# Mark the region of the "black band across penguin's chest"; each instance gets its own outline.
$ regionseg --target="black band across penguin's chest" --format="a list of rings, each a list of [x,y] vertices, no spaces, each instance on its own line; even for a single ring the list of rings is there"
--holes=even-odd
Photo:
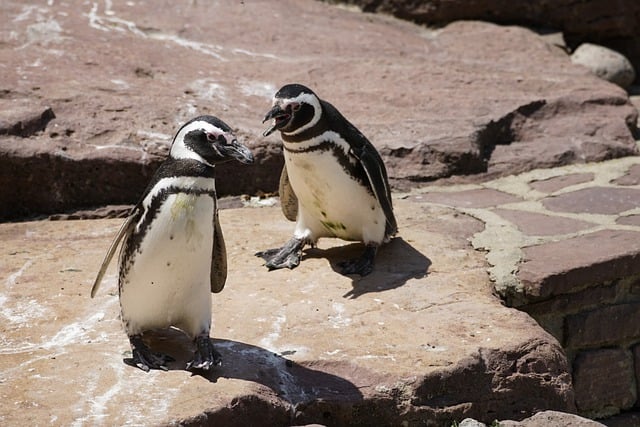
[[[297,144],[284,144],[284,150],[294,157],[310,155],[314,155],[331,156],[334,161],[344,170],[346,174],[366,187],[370,187],[366,174],[362,166],[358,160],[351,156],[341,147],[334,142],[327,139],[317,144],[306,146],[300,143],[300,147],[296,147]]]
[[[139,251],[143,240],[150,229],[151,225],[157,218],[170,196],[175,195],[185,195],[191,197],[206,197],[213,200],[213,209],[211,213],[211,219],[213,222],[213,217],[216,207],[216,195],[215,190],[202,188],[185,188],[177,186],[168,186],[156,192],[151,198],[149,203],[146,208],[142,207],[142,211],[141,216],[134,231],[130,237],[124,250],[123,259],[124,263],[120,274],[127,272],[130,260],[135,253]]]

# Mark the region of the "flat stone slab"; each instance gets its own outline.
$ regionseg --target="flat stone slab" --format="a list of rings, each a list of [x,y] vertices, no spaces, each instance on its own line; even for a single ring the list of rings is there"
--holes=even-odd
[[[542,201],[546,208],[553,211],[560,212],[580,213],[603,214],[617,214],[638,207],[640,200],[640,189],[626,188],[617,188],[593,186],[595,187],[586,188],[547,198]]]
[[[205,376],[183,370],[193,348],[177,330],[152,335],[152,343],[177,358],[168,372],[154,371],[147,373],[124,364],[130,347],[119,321],[115,269],[112,265],[96,298],[89,299],[89,290],[104,253],[122,220],[51,221],[0,224],[1,259],[0,317],[3,327],[0,344],[0,420],[3,425],[94,425],[157,424],[274,425],[413,424],[426,419],[442,425],[470,417],[489,423],[496,419],[522,419],[544,409],[574,411],[568,365],[559,344],[525,313],[506,307],[493,293],[484,254],[471,248],[468,239],[483,229],[482,222],[450,209],[398,197],[394,200],[401,234],[380,250],[374,274],[359,280],[340,275],[333,269],[338,261],[359,254],[362,246],[331,239],[321,241],[319,248],[307,251],[298,269],[268,272],[254,252],[284,243],[294,226],[284,219],[278,207],[228,209],[221,211],[221,223],[226,237],[229,265],[227,287],[213,298],[213,338],[225,364]]]
[[[550,242],[523,248],[524,257],[519,266],[517,276],[523,287],[523,293],[533,299],[545,299],[552,296],[574,292],[590,286],[623,277],[633,276],[640,273],[640,231],[616,230],[602,230],[555,242]]]

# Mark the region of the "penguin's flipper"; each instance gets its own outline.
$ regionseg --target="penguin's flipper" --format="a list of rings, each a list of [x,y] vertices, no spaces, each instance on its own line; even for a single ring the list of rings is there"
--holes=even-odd
[[[297,220],[298,208],[298,199],[290,183],[285,163],[282,170],[279,183],[279,193],[282,211],[287,219],[294,222]]]
[[[218,216],[217,210],[214,217],[214,237],[212,260],[210,277],[211,285],[211,292],[216,293],[222,291],[225,285],[227,274],[227,270],[226,247]]]
[[[120,243],[124,237],[130,235],[135,225],[135,220],[139,214],[135,209],[125,220],[111,244],[106,254],[91,290],[90,296],[93,298],[97,292],[106,271]]]
[[[385,234],[392,237],[397,231],[397,223],[393,211],[391,195],[386,170],[383,162],[380,156],[373,146],[366,144],[357,152],[352,153],[360,162],[368,178],[370,184],[376,198],[380,204],[385,214],[387,225]]]

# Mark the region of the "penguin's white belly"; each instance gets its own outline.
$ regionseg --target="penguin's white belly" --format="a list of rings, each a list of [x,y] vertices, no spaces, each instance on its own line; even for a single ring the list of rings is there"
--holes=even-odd
[[[120,298],[123,321],[129,335],[137,334],[147,330],[172,326],[178,327],[193,337],[202,332],[209,331],[211,320],[211,302],[210,279],[214,232],[213,221],[215,202],[210,195],[170,194],[159,210],[157,215],[145,234],[138,251],[134,254],[131,266],[121,286]]]
[[[296,235],[303,238],[305,233],[310,233],[312,241],[322,237],[336,237],[346,240],[362,241],[366,243],[379,243],[383,242],[386,223],[384,213],[377,199],[361,184],[345,171],[334,156],[326,152],[314,151],[301,153],[285,152],[285,159],[290,182],[299,202],[299,211],[296,229]]]

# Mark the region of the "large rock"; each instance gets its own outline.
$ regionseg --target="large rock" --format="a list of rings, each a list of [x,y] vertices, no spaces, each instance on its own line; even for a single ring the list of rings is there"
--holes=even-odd
[[[627,90],[635,80],[635,72],[634,68],[625,56],[617,52],[602,46],[589,43],[583,43],[571,55],[571,59],[573,63],[585,66],[601,78],[616,84]]]
[[[558,343],[525,313],[504,306],[493,292],[482,253],[472,249],[466,239],[483,228],[481,222],[449,210],[400,199],[395,201],[402,234],[379,251],[375,272],[362,280],[353,280],[335,273],[336,262],[361,252],[362,246],[324,239],[318,249],[308,251],[298,269],[268,272],[253,252],[283,243],[293,229],[277,207],[221,210],[229,263],[227,287],[213,298],[215,344],[223,357],[224,365],[207,375],[193,375],[183,369],[192,349],[185,337],[174,331],[155,335],[154,343],[177,358],[169,372],[145,372],[124,364],[129,346],[119,320],[115,270],[112,265],[96,298],[89,299],[89,289],[108,245],[122,220],[27,222],[0,225],[1,257],[0,319],[3,325],[0,365],[0,415],[3,425],[78,425],[82,424],[265,425],[450,425],[469,416],[490,424],[494,419],[522,419],[542,410],[576,411],[567,361]]]
[[[457,20],[481,20],[503,24],[511,24],[526,25],[543,29],[554,29],[563,31],[565,40],[572,49],[585,42],[593,42],[605,45],[623,53],[632,59],[636,69],[640,69],[640,3],[635,0],[618,0],[614,2],[606,0],[558,0],[551,2],[544,0],[513,1],[509,0],[430,0],[418,2],[410,0],[327,0],[333,3],[345,3],[357,5],[366,11],[384,12],[422,24],[435,25],[444,25]]]
[[[14,0],[0,3],[3,42],[0,46],[0,117],[0,218],[14,218],[108,204],[134,203],[165,154],[176,127],[196,114],[213,113],[237,128],[239,136],[253,148],[258,162],[250,167],[229,164],[219,169],[218,189],[222,195],[276,190],[282,158],[277,135],[263,140],[261,119],[268,108],[272,94],[284,83],[297,81],[309,85],[344,112],[381,150],[394,185],[403,188],[419,182],[460,174],[502,175],[533,168],[623,156],[638,152],[630,128],[635,128],[637,114],[624,91],[589,74],[584,68],[572,65],[566,54],[526,29],[473,22],[458,22],[436,32],[388,17],[365,15],[313,1],[241,2],[227,0],[211,5],[205,2],[116,3],[52,2],[35,7]]]

